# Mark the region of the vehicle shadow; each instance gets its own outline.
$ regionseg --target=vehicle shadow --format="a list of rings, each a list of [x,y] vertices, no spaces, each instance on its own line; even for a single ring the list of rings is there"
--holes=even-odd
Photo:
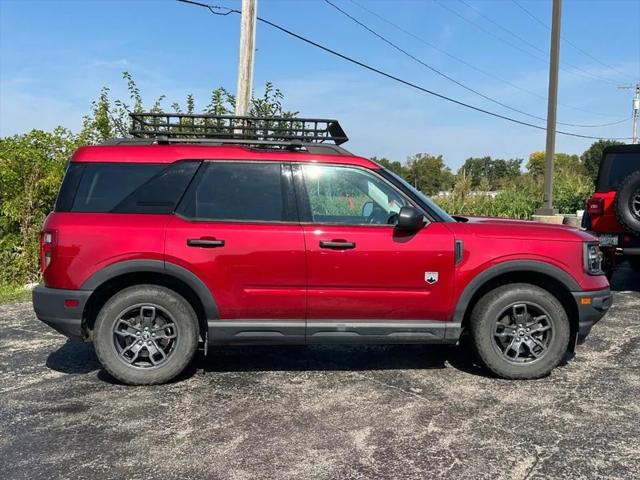
[[[191,365],[173,381],[178,382],[200,373],[259,372],[348,371],[395,370],[409,369],[425,370],[446,368],[447,363],[457,369],[474,375],[491,376],[487,371],[475,365],[469,354],[460,347],[439,345],[375,345],[361,346],[339,345],[314,345],[312,346],[243,346],[209,347],[207,357],[201,349]],[[68,374],[87,374],[98,371],[98,378],[104,382],[120,384],[101,367],[92,344],[68,340],[63,346],[49,355],[45,365],[52,370]]]
[[[68,339],[64,345],[57,350],[49,354],[46,361],[46,366],[51,369],[62,373],[73,374],[87,374],[102,368],[97,358],[93,344]]]
[[[309,345],[305,346],[240,346],[210,347],[207,356],[201,350],[193,363],[175,381],[183,380],[198,374],[208,374],[238,372],[356,372],[385,370],[436,370],[446,368],[448,364],[458,370],[475,375],[490,377],[490,373],[474,363],[470,355],[459,346],[429,345]]]
[[[635,291],[640,292],[640,273],[633,272],[628,264],[626,263],[621,265],[615,272],[611,280],[610,281],[612,291]]]

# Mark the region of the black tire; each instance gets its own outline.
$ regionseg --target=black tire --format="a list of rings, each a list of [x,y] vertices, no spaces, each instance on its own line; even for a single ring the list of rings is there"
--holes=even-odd
[[[470,329],[476,356],[493,374],[506,379],[534,379],[546,376],[559,364],[567,351],[570,335],[570,327],[566,311],[556,297],[549,292],[537,286],[521,283],[501,286],[489,292],[481,298],[472,311]],[[540,350],[538,344],[547,346],[537,359],[529,345],[534,345],[534,350]],[[509,352],[516,352],[516,358],[522,353],[523,358],[508,359],[503,351],[503,347]],[[533,325],[533,317],[542,319],[543,315],[547,319]],[[529,321],[522,321],[523,328],[520,328],[517,318],[529,318]],[[515,328],[504,325],[513,319]],[[544,331],[534,332],[543,329],[544,325],[551,326]],[[516,341],[517,351],[511,347]],[[508,327],[514,334],[506,333]],[[505,348],[502,342],[509,344]],[[533,357],[527,361],[526,356]],[[500,330],[500,336],[496,333]]]
[[[628,259],[629,264],[633,272],[635,272],[640,273],[640,257],[634,257]]]
[[[616,195],[615,206],[615,212],[619,222],[631,233],[636,235],[640,235],[640,169],[627,177],[622,181]]]
[[[101,309],[96,320],[94,341],[96,353],[100,362],[108,373],[121,382],[133,385],[148,385],[165,383],[173,379],[187,367],[193,358],[198,346],[198,324],[196,315],[193,309],[185,299],[170,289],[154,285],[139,285],[122,290],[109,299]],[[154,327],[143,327],[144,322]]]

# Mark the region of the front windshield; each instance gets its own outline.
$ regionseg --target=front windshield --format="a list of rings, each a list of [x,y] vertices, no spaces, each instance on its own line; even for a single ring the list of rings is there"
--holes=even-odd
[[[440,217],[445,221],[450,222],[456,222],[456,220],[440,207],[429,198],[405,180],[401,177],[393,172],[387,169],[384,171],[398,181],[415,195],[432,210]]]

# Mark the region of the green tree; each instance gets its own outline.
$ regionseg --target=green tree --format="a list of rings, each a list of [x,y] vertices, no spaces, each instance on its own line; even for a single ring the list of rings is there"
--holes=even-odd
[[[406,175],[405,168],[400,161],[392,161],[387,159],[383,157],[379,158],[374,156],[370,159],[378,163],[387,169],[393,172],[402,177]]]
[[[455,178],[449,167],[446,166],[441,155],[434,156],[424,153],[418,153],[418,154],[408,157],[405,169],[405,179],[427,195],[434,195],[443,190],[449,190],[453,187]]]
[[[613,140],[598,140],[591,145],[580,157],[587,174],[592,179],[594,186],[597,179],[598,171],[602,157],[603,151],[607,146],[621,145],[624,143]]]
[[[64,167],[69,157],[78,145],[78,138],[67,130],[60,127],[51,132],[33,130],[29,133],[0,139],[0,283],[23,283],[38,280],[38,234],[45,217],[52,208],[57,194]]]
[[[490,175],[492,159],[489,155],[484,157],[475,157],[467,158],[462,166],[458,171],[458,176],[461,176],[470,179],[471,187],[473,188],[477,188],[483,178],[488,179]]]
[[[458,176],[462,176],[470,178],[472,188],[484,190],[485,189],[494,190],[513,180],[521,175],[520,169],[522,163],[522,159],[493,159],[489,156],[476,158],[472,157],[465,160],[464,164],[458,171]]]
[[[586,173],[583,163],[578,155],[559,152],[554,155],[554,172],[558,172],[562,171],[566,172],[570,172],[582,175]],[[545,151],[537,151],[530,154],[527,166],[527,172],[536,177],[544,175],[545,165]]]

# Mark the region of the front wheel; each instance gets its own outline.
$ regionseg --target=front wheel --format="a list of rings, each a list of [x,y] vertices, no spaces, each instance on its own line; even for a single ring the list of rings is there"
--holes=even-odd
[[[106,370],[115,378],[125,383],[135,385],[147,385],[163,383],[171,380],[183,371],[191,361],[197,349],[198,341],[198,325],[195,313],[189,303],[181,296],[169,289],[153,285],[139,285],[122,290],[109,299],[100,311],[95,324],[95,347],[98,358]]]
[[[548,375],[560,362],[567,351],[570,335],[569,321],[566,312],[560,302],[549,292],[539,287],[528,284],[510,284],[496,288],[485,295],[475,306],[471,316],[471,334],[474,347],[481,362],[492,372],[500,377],[508,379],[534,379]]]

